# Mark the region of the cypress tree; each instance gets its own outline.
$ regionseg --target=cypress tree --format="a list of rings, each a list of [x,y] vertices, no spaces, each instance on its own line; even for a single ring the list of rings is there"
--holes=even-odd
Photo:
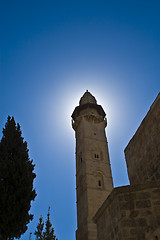
[[[45,225],[45,232],[43,234],[44,238],[43,236],[43,240],[58,240],[54,234],[54,227],[52,227],[52,224],[50,220],[50,206],[48,210],[47,219]]]
[[[19,124],[16,125],[14,118],[9,116],[4,129],[3,130],[3,135],[0,144],[0,240],[11,240],[15,238],[19,238],[27,229],[27,224],[33,219],[33,215],[28,213],[31,207],[31,201],[35,199],[36,193],[33,187],[33,181],[36,176],[34,172],[34,166],[33,161],[29,159],[27,144],[23,139]]]
[[[36,240],[43,240],[43,234],[44,222],[42,216],[39,218],[39,222],[37,226],[37,230],[35,231],[34,235],[36,235]]]
[[[29,239],[30,240],[33,238],[30,236],[32,236],[32,232],[30,232]]]

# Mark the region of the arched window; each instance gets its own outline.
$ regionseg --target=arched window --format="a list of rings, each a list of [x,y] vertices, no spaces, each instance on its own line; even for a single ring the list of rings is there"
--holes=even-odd
[[[91,153],[93,160],[103,160],[103,152],[102,152],[100,147],[95,145],[95,147],[94,145],[91,151]]]
[[[99,154],[95,153],[94,156],[96,159],[99,159]]]

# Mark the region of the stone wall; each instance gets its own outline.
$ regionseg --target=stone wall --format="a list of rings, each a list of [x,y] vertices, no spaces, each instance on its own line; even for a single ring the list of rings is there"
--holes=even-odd
[[[98,237],[97,240],[160,240],[160,181],[144,184],[131,186],[127,186],[115,188],[106,200],[98,211],[93,219],[97,226]]]
[[[153,181],[160,180],[160,92],[152,105],[146,116],[143,120],[141,124],[133,137],[130,141],[128,145],[125,150],[125,155],[128,171],[129,178],[130,180],[130,184],[146,183],[146,181]]]

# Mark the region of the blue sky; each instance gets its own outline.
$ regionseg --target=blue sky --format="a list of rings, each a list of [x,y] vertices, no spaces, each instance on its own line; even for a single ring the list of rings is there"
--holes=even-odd
[[[30,158],[34,160],[37,177],[34,184],[38,195],[32,205],[31,211],[34,215],[34,219],[29,225],[29,229],[21,239],[25,240],[29,239],[29,232],[34,232],[38,219],[41,214],[46,217],[48,206],[51,206],[51,219],[55,228],[55,232],[59,240],[74,240],[76,227],[75,161],[75,139],[74,132],[71,126],[71,115],[74,109],[78,104],[80,98],[87,89],[95,96],[99,104],[101,104],[107,114],[108,124],[106,131],[108,140],[114,187],[128,184],[124,154],[124,150],[160,90],[160,0],[110,1],[87,1],[58,1],[52,0],[40,1],[1,1],[0,17],[1,22],[0,81],[0,130],[4,127],[8,115],[14,116],[16,121],[20,123],[24,138],[28,143]]]

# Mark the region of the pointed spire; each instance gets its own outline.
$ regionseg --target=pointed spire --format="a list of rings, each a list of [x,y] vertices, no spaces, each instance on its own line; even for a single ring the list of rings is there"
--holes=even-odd
[[[87,103],[90,103],[97,104],[97,102],[94,96],[87,90],[86,91],[82,97],[81,98],[79,102],[79,105],[83,105]]]

